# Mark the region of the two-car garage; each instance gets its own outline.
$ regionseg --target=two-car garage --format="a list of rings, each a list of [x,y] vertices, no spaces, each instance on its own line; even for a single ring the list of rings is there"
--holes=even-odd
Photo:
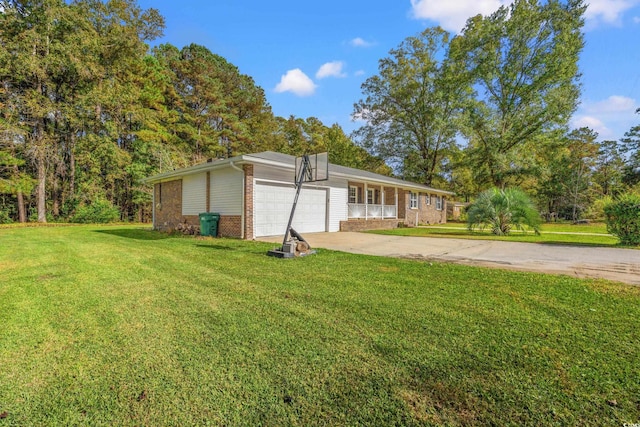
[[[295,186],[268,182],[257,181],[254,187],[254,237],[284,235],[289,218],[296,191]],[[297,205],[292,227],[300,233],[323,232],[327,230],[327,188],[303,187]]]

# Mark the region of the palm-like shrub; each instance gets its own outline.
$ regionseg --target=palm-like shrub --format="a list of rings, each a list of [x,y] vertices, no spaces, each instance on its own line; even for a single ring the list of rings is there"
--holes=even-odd
[[[525,231],[524,226],[528,226],[538,235],[541,221],[540,215],[528,195],[518,188],[510,188],[503,190],[493,188],[480,194],[477,199],[467,210],[467,221],[469,230],[490,228],[493,234],[500,235],[508,235],[513,228]]]

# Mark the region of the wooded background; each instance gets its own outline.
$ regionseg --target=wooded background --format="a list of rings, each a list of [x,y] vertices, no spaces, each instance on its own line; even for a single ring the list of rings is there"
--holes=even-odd
[[[156,9],[142,10],[134,0],[61,0],[1,1],[0,6],[0,223],[18,221],[72,221],[86,218],[86,207],[108,208],[122,221],[148,221],[151,213],[151,189],[139,182],[144,177],[217,158],[270,150],[294,155],[328,151],[330,162],[390,175],[458,192],[460,199],[469,200],[485,188],[519,186],[534,198],[543,214],[573,218],[598,215],[606,198],[637,188],[640,177],[640,125],[631,129],[621,141],[598,141],[598,135],[590,129],[568,129],[568,122],[578,103],[580,91],[578,60],[583,45],[582,32],[584,5],[581,0],[555,1],[519,0],[489,16],[471,18],[461,34],[453,37],[439,28],[430,28],[418,35],[408,37],[380,61],[379,74],[368,79],[362,86],[363,99],[354,103],[354,115],[365,124],[350,136],[337,124],[326,125],[316,118],[280,117],[273,115],[262,88],[226,59],[195,43],[181,48],[166,43],[150,48],[149,44],[163,33],[164,19]]]

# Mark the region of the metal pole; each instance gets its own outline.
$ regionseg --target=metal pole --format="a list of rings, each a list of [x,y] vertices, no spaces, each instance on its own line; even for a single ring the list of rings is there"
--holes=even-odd
[[[308,155],[305,154],[302,158],[302,163],[300,171],[298,176],[296,179],[296,192],[290,216],[287,227],[285,233],[282,246],[284,247],[290,236],[290,232],[295,211],[303,183],[308,172],[310,172],[310,163]]]

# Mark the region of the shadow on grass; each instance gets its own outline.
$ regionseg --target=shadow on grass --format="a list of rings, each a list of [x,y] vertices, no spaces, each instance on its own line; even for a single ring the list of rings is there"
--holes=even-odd
[[[209,249],[220,250],[236,250],[237,248],[230,246],[216,244],[218,245],[216,245],[215,245],[195,244],[196,248],[197,247]]]
[[[170,238],[168,234],[146,229],[110,229],[106,230],[97,230],[94,232],[112,235],[120,237],[138,240],[160,240]]]

